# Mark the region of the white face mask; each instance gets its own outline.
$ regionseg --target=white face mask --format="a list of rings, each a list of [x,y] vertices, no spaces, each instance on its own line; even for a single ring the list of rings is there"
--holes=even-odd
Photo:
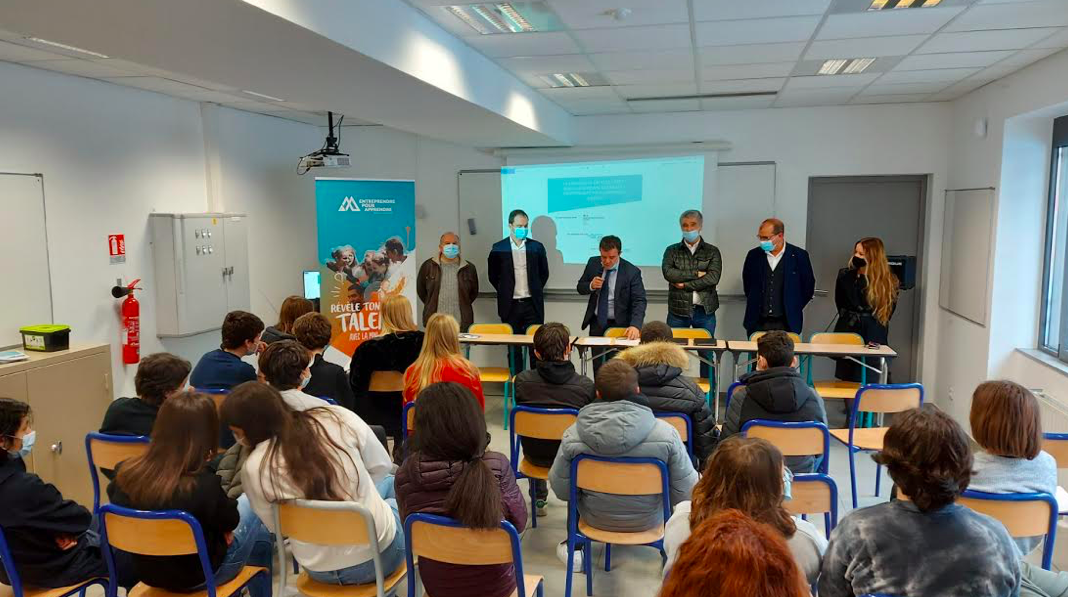
[[[22,447],[16,451],[8,451],[13,456],[17,456],[24,459],[29,456],[35,443],[36,433],[35,431],[31,431],[22,437]]]
[[[303,390],[310,382],[311,376],[310,374],[306,376],[305,377],[302,373],[302,376],[300,384],[300,389]]]

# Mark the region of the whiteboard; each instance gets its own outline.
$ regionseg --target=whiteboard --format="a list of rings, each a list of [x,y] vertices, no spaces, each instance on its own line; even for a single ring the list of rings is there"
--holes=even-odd
[[[994,231],[994,189],[950,190],[946,192],[939,303],[941,307],[985,327],[986,323],[991,251]]]
[[[705,218],[705,238],[719,247],[723,256],[723,272],[718,290],[722,294],[741,294],[741,267],[745,254],[756,245],[756,230],[763,219],[775,215],[775,191],[776,167],[773,162],[745,163],[721,163],[716,168],[714,193],[706,189],[703,207]],[[502,213],[500,170],[471,170],[458,172],[459,219],[461,244],[464,258],[475,264],[479,274],[481,289],[492,290],[487,273],[487,258],[493,243],[503,238],[501,227]],[[561,263],[554,263],[550,257],[548,289],[574,291],[577,280],[554,274],[563,270]],[[667,285],[659,268],[642,267],[646,289],[667,290]],[[538,228],[553,225],[551,221],[539,219],[532,223],[531,236],[536,239],[552,237],[555,231]],[[623,239],[625,258],[627,239]]]
[[[20,327],[53,322],[43,182],[40,175],[9,173],[0,173],[0,236],[0,266],[6,289],[0,314],[0,348],[21,344]]]

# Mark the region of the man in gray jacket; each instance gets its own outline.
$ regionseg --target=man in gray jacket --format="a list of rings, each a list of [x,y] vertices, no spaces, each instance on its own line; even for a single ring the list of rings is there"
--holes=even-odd
[[[689,498],[698,476],[677,431],[668,424],[655,418],[644,397],[639,393],[638,374],[632,366],[619,360],[611,360],[599,370],[595,384],[597,400],[581,409],[576,423],[565,431],[560,448],[550,471],[550,483],[556,496],[565,501],[569,498],[571,463],[580,454],[608,457],[638,457],[653,458],[663,461],[668,467],[671,507]],[[637,496],[620,496],[580,490],[578,509],[580,518],[588,524],[602,530],[616,532],[636,532],[655,528],[664,523],[661,495]]]

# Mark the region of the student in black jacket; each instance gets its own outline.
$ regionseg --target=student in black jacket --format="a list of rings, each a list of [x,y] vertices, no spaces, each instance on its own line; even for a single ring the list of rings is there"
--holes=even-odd
[[[207,465],[217,446],[219,419],[214,401],[206,395],[193,392],[183,392],[165,401],[159,412],[149,449],[145,454],[122,463],[116,469],[116,478],[107,489],[112,504],[142,510],[181,510],[193,515],[202,527],[216,583],[220,585],[231,580],[247,565],[270,567],[273,550],[272,536],[246,503],[239,508],[239,501],[228,498],[222,488],[218,477]],[[202,589],[205,581],[198,555],[193,554],[178,556],[133,556],[134,567],[140,580],[147,585],[175,592],[188,592]],[[270,577],[249,586],[252,597],[271,597]]]
[[[165,399],[183,390],[192,369],[189,361],[168,353],[155,353],[141,359],[135,377],[135,389],[138,397],[129,398],[125,397],[117,399],[109,405],[100,428],[101,433],[117,435],[142,436],[150,436],[160,407]]]
[[[303,390],[306,394],[322,398],[329,398],[350,410],[355,410],[355,400],[347,372],[339,365],[326,361],[323,354],[330,344],[333,330],[328,319],[317,311],[300,316],[294,323],[292,329],[297,341],[312,353],[313,359],[310,366],[311,378]]]
[[[770,331],[757,340],[758,351],[757,370],[742,377],[740,381],[743,385],[735,390],[725,417],[720,440],[740,432],[745,423],[754,419],[794,422],[813,421],[828,423],[822,397],[803,380],[797,367],[798,361],[794,354],[794,342],[785,331]],[[792,456],[786,458],[786,465],[795,473],[809,473],[814,471],[817,463],[813,456]]]
[[[563,408],[580,409],[595,400],[594,381],[577,373],[574,366],[570,361],[571,345],[570,331],[564,324],[553,322],[539,327],[533,338],[534,352],[537,360],[535,368],[521,372],[515,378],[515,396],[517,405],[547,408]],[[547,468],[553,465],[560,443],[556,441],[521,437],[524,457],[534,465]],[[548,495],[547,483],[543,480],[531,479],[535,486],[538,514],[544,514],[545,502]]]

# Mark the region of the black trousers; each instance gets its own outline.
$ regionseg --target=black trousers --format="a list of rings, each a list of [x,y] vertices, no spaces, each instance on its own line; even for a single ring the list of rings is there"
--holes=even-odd
[[[607,353],[614,354],[614,350],[607,348],[591,348],[591,356],[593,360],[593,368],[595,377],[599,368],[612,356],[605,356]],[[617,327],[614,319],[608,320],[605,326],[601,327],[596,317],[590,322],[589,331],[591,336],[604,336],[605,331],[610,328]]]
[[[514,334],[525,334],[529,326],[543,323],[543,317],[539,317],[535,309],[533,297],[525,299],[513,299],[508,317],[502,321],[512,326]],[[523,358],[523,351],[521,347],[510,347],[511,360],[517,374],[527,368]],[[536,359],[531,349],[530,352],[530,369],[535,367]]]
[[[757,322],[756,327],[753,331],[768,331],[779,330],[789,332],[788,322],[786,321],[785,317],[772,317],[764,316]]]

